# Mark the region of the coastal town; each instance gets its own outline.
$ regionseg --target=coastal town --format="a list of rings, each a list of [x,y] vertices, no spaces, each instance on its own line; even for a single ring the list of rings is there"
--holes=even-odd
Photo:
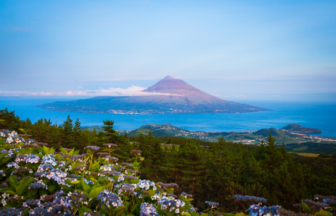
[[[275,134],[276,141],[280,143],[284,142],[285,144],[294,143],[298,143],[298,144],[310,142],[323,143],[332,143],[336,142],[336,138],[316,136],[282,130],[270,129],[262,129],[258,131],[245,131],[223,132],[215,132],[195,131],[191,131],[176,127],[170,124],[164,124],[160,125],[156,124],[147,124],[135,130],[118,130],[117,132],[121,134],[127,133],[133,136],[140,133],[146,134],[149,131],[154,131],[165,136],[165,134],[169,134],[170,136],[201,139],[200,140],[212,142],[216,142],[219,138],[224,136],[225,140],[235,143],[239,143],[249,145],[259,145],[263,142],[266,142],[268,137],[269,133]]]

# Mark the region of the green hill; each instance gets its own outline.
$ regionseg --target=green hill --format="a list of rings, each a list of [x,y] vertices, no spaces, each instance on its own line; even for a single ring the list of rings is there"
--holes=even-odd
[[[280,129],[287,131],[288,132],[300,133],[311,134],[315,134],[322,133],[322,131],[318,129],[312,128],[306,128],[297,124],[290,124]]]

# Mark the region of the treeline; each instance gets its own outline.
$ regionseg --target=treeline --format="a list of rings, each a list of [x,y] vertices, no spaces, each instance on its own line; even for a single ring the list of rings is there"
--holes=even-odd
[[[118,143],[118,150],[112,153],[122,161],[128,160],[130,149],[140,149],[145,160],[141,163],[141,179],[149,179],[157,182],[176,183],[180,186],[177,192],[183,191],[194,195],[194,205],[204,210],[204,201],[209,200],[218,202],[222,212],[233,212],[241,208],[232,201],[232,196],[236,194],[257,196],[266,198],[269,205],[278,204],[288,209],[293,209],[293,203],[299,203],[301,199],[312,198],[315,194],[336,195],[336,159],[314,158],[293,158],[286,150],[285,146],[277,146],[275,139],[270,135],[268,141],[260,146],[236,144],[228,142],[223,138],[214,143],[185,138],[171,137],[156,138],[150,133],[145,136],[141,134],[135,137],[127,137],[127,134],[119,135],[113,128],[114,121],[104,121],[104,132],[98,133],[80,130],[80,122],[71,120],[69,116],[62,125],[56,125],[45,119],[41,119],[34,124],[28,120],[21,120],[13,113],[6,109],[0,111],[0,128],[14,129],[21,133],[31,134],[36,141],[45,142],[57,150],[61,147],[74,148],[84,151],[84,147],[90,145],[101,146],[105,143]],[[162,143],[173,144],[163,146]]]
[[[74,121],[68,116],[64,123],[59,125],[53,123],[48,119],[40,119],[34,124],[28,119],[22,120],[17,116],[15,116],[15,111],[9,111],[6,109],[0,111],[0,129],[6,129],[15,130],[20,134],[26,133],[27,134],[32,135],[35,141],[39,142],[48,143],[48,147],[52,147],[58,151],[61,147],[78,149],[82,153],[84,152],[86,146],[101,146],[105,143],[116,143],[119,147],[115,154],[121,159],[125,159],[129,158],[128,152],[132,149],[128,139],[123,136],[120,136],[113,128],[114,121],[109,120],[103,121],[104,125],[104,132],[91,132],[87,130],[81,130],[81,124],[78,119]]]

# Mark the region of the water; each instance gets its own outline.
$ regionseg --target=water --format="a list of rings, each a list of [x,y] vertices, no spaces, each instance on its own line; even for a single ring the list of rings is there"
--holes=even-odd
[[[336,137],[336,103],[314,103],[292,102],[267,102],[253,101],[245,102],[248,104],[272,109],[272,111],[249,113],[219,114],[187,114],[165,115],[142,115],[132,116],[112,114],[80,113],[48,111],[33,106],[52,102],[56,99],[33,99],[11,100],[0,99],[0,109],[8,108],[11,111],[15,110],[17,115],[22,119],[28,118],[35,123],[38,119],[43,118],[51,119],[53,123],[62,124],[69,114],[72,119],[79,119],[83,126],[89,126],[102,125],[103,120],[115,120],[115,129],[120,130],[129,130],[138,128],[143,125],[150,123],[158,124],[169,123],[175,126],[194,131],[251,131],[266,128],[280,128],[292,123],[301,125],[305,127],[318,128],[324,132],[318,136]]]

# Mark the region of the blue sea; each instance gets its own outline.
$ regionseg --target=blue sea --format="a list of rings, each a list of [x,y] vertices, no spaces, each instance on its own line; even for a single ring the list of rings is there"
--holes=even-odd
[[[159,124],[169,123],[175,126],[183,128],[192,131],[242,131],[253,131],[265,128],[274,128],[278,129],[289,124],[298,124],[306,127],[317,128],[324,132],[318,136],[332,137],[336,137],[336,103],[319,103],[297,102],[276,102],[254,101],[245,102],[248,104],[268,108],[273,111],[268,111],[252,113],[212,114],[185,114],[163,115],[138,115],[134,116],[130,115],[108,114],[83,113],[48,111],[33,106],[55,101],[60,99],[18,99],[14,100],[0,99],[0,109],[8,108],[11,111],[15,111],[18,116],[22,119],[28,118],[35,123],[38,119],[43,118],[51,119],[53,123],[62,124],[69,114],[72,119],[79,119],[83,126],[98,126],[103,124],[103,120],[114,120],[115,124],[115,129],[120,130],[130,130],[138,128],[143,125],[150,123]]]

